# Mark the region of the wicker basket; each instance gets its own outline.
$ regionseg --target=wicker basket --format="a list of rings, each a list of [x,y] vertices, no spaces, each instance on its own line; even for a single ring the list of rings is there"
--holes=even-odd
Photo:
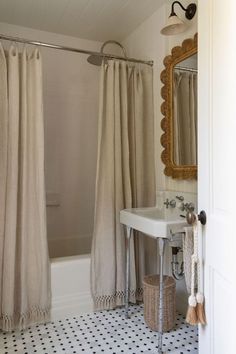
[[[144,277],[143,283],[144,315],[144,319],[148,327],[154,331],[158,331],[159,327],[158,321],[159,307],[159,275],[149,275]],[[175,288],[175,281],[172,277],[164,276],[163,302],[163,331],[165,332],[172,329],[175,325],[176,315],[176,305],[175,301],[176,297]]]

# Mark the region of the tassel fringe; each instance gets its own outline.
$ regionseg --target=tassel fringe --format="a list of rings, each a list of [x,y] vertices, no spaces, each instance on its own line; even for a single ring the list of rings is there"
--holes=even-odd
[[[191,325],[197,325],[198,323],[198,319],[196,309],[196,307],[190,306],[189,305],[187,312],[186,318],[186,322],[190,324]]]
[[[207,324],[206,323],[206,319],[204,305],[204,298],[203,294],[199,293],[198,292],[196,296],[197,302],[197,310],[196,310],[197,312],[198,322],[203,325]]]
[[[45,309],[35,308],[23,314],[20,314],[16,313],[12,315],[2,314],[1,318],[0,319],[0,327],[3,332],[10,332],[14,330],[24,330],[30,326],[34,324],[38,324],[50,322],[50,308]]]
[[[207,324],[206,323],[206,319],[204,305],[203,303],[198,303],[197,306],[197,312],[198,322],[203,325]]]
[[[198,324],[198,319],[196,310],[197,308],[197,301],[195,296],[194,295],[190,295],[188,301],[189,304],[187,313],[186,318],[186,322],[190,324],[190,325],[194,325]]]
[[[123,291],[117,291],[115,294],[111,295],[105,295],[93,296],[94,308],[95,311],[105,310],[109,310],[114,309],[119,306],[123,306],[125,303],[125,292]],[[133,303],[140,302],[142,301],[143,295],[143,289],[141,288],[136,289],[138,290],[129,290],[129,301]]]

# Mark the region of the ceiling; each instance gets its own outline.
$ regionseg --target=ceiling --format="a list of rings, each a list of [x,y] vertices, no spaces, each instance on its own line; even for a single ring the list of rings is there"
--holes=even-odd
[[[139,25],[162,5],[167,0],[0,0],[0,22],[3,22],[26,27],[78,37],[93,40],[103,41],[110,39],[122,40],[134,30]]]

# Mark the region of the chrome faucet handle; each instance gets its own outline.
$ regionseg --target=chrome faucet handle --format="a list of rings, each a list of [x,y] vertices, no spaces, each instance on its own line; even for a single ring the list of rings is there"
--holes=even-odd
[[[171,208],[175,208],[176,206],[176,202],[173,198],[170,202],[169,200],[168,197],[164,203],[164,206],[165,204],[167,209],[168,209],[170,205]]]
[[[168,197],[165,202],[164,203],[164,204],[168,210],[168,208],[170,203]]]
[[[189,212],[193,212],[195,208],[194,204],[190,202],[191,203],[185,203],[183,201],[179,207],[180,210],[183,211]]]
[[[190,203],[186,203],[185,206],[185,210],[188,212],[193,212],[195,208],[193,203],[191,201]]]

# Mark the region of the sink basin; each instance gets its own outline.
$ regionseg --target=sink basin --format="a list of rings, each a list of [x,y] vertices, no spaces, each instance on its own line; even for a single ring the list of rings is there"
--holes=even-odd
[[[159,209],[155,207],[150,208],[139,208],[125,209],[120,212],[120,222],[125,225],[142,232],[152,237],[157,238],[166,238],[171,239],[173,235],[178,233],[183,232],[183,227],[187,225],[185,219],[175,217],[173,220],[170,216],[164,209]]]

